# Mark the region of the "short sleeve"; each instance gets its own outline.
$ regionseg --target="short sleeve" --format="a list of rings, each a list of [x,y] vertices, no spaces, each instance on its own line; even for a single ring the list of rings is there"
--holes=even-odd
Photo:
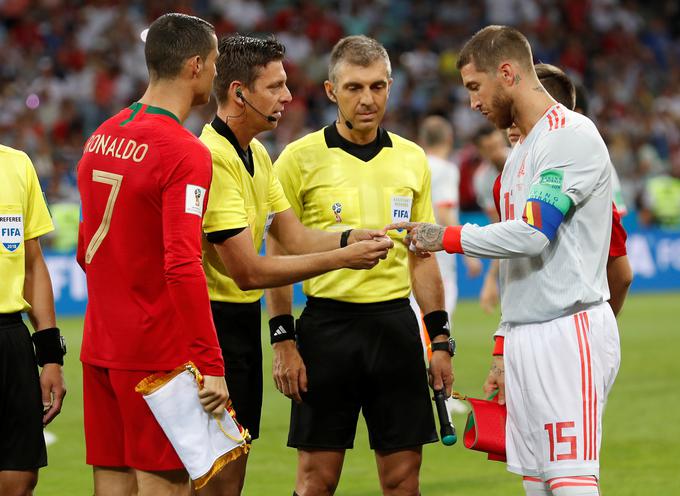
[[[609,158],[606,146],[594,127],[584,125],[577,127],[569,127],[550,131],[537,142],[534,156],[536,163],[536,174],[533,179],[532,188],[544,186],[553,190],[558,189],[568,197],[574,205],[579,205],[588,198],[598,184],[605,171],[609,166]]]
[[[279,183],[286,198],[298,217],[301,217],[303,210],[303,204],[301,194],[301,188],[302,180],[300,167],[293,152],[287,146],[273,165],[279,182]]]
[[[414,193],[413,204],[411,218],[411,222],[419,222],[434,223],[435,221],[432,204],[431,171],[424,153],[422,156],[422,167],[423,171],[420,190]]]
[[[290,208],[290,204],[287,199],[280,182],[271,164],[268,164],[270,168],[268,198],[270,205],[270,211],[274,213],[278,213]]]
[[[213,173],[206,211],[203,220],[203,231],[208,233],[230,229],[248,227],[248,218],[245,206],[242,184],[236,170],[242,164],[234,164],[224,157],[213,151],[212,156]]]
[[[53,225],[38,179],[36,172],[28,156],[24,154],[25,160],[26,195],[24,228],[24,235],[25,239],[33,239],[53,230]]]

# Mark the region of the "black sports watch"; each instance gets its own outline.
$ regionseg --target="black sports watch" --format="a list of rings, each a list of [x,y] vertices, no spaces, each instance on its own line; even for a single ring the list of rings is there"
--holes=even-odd
[[[454,337],[448,337],[447,341],[439,342],[432,342],[430,346],[432,351],[447,351],[451,357],[455,356],[456,348],[456,343]]]

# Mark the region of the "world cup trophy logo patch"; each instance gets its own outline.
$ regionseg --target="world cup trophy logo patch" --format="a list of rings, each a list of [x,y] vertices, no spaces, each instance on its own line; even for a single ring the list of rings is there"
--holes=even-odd
[[[337,223],[341,223],[342,221],[340,214],[342,211],[342,204],[338,202],[337,202],[333,204],[331,208],[335,215],[335,219]]]
[[[201,201],[202,191],[198,188],[194,190],[195,202],[195,207],[200,207],[201,205]]]

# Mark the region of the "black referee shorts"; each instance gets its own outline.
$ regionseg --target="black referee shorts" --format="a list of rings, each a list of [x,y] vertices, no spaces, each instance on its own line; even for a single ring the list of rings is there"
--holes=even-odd
[[[353,447],[359,411],[363,413],[368,428],[370,447],[382,451],[406,449],[437,441],[427,376],[417,321],[407,299],[365,304],[346,303],[328,299],[310,298],[298,322],[297,345],[306,366],[309,392],[302,394],[303,404],[292,403],[291,420],[288,443],[292,447],[306,449],[345,449]]]
[[[258,439],[262,406],[263,384],[261,330],[261,309],[259,300],[252,303],[235,303],[211,301],[213,317],[225,364],[225,372],[226,382],[238,422],[248,430],[252,439]]]
[[[38,469],[47,465],[47,455],[42,423],[43,409],[37,364],[33,345],[29,331],[23,322],[20,313],[0,314],[0,471],[5,470],[25,471]]]

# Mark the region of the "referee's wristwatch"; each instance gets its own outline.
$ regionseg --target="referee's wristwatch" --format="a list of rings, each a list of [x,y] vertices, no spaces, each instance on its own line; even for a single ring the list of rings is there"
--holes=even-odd
[[[432,351],[447,351],[452,358],[455,354],[456,350],[456,343],[454,337],[449,337],[446,341],[438,342],[432,342],[430,345]]]

